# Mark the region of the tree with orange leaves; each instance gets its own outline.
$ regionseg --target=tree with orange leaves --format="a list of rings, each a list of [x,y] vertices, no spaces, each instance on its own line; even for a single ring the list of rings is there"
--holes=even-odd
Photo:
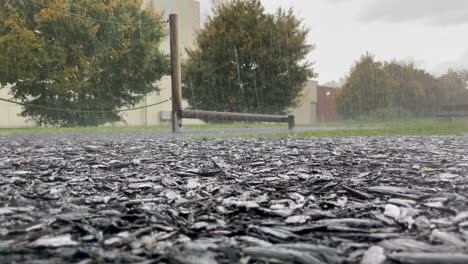
[[[167,72],[167,57],[158,49],[165,34],[165,25],[159,22],[162,16],[141,8],[141,2],[137,0],[122,1],[118,0],[97,1],[93,0],[2,0],[0,6],[0,85],[12,84],[11,93],[14,99],[25,103],[21,115],[30,118],[42,125],[67,126],[85,126],[120,121],[121,117],[115,110],[137,104],[145,95],[158,89],[154,84]],[[58,111],[54,108],[68,109],[81,111]]]

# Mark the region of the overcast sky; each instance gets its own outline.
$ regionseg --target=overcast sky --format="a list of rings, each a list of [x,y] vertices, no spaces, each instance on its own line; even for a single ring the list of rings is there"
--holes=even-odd
[[[316,49],[309,55],[308,60],[315,62],[315,70],[319,73],[318,82],[323,83],[334,80],[338,80],[346,75],[356,60],[367,51],[376,55],[376,59],[383,60],[396,59],[402,61],[413,61],[417,66],[437,74],[444,72],[449,68],[468,68],[468,0],[261,0],[268,12],[273,12],[279,7],[292,8],[297,16],[304,19],[304,23],[310,28],[309,43],[316,45]],[[209,14],[212,0],[198,0],[201,4],[202,18]]]

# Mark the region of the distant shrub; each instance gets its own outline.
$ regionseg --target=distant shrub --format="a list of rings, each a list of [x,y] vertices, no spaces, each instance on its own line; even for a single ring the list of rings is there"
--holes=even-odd
[[[400,107],[387,107],[385,108],[381,108],[358,117],[357,120],[362,121],[374,122],[375,121],[388,121],[403,120],[407,120],[415,118],[415,115],[411,112],[407,110]]]

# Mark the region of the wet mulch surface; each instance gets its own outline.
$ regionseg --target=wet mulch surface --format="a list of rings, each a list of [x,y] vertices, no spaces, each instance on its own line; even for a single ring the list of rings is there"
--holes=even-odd
[[[468,263],[468,137],[377,137],[289,139],[140,139],[136,138],[116,139],[69,138],[60,136],[52,138],[0,137],[0,263],[342,263]]]

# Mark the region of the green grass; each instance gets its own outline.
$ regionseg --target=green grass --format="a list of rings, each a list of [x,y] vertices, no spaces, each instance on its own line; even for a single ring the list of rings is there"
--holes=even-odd
[[[468,120],[457,120],[453,121],[437,120],[409,120],[405,121],[399,121],[383,122],[367,123],[359,122],[343,123],[341,127],[346,127],[333,130],[321,131],[306,131],[290,133],[281,133],[269,135],[255,136],[241,135],[237,137],[338,137],[361,136],[425,136],[448,135],[468,135]]]
[[[407,135],[411,136],[416,135],[422,136],[439,135],[468,135],[468,120],[456,120],[452,122],[443,120],[414,120],[402,121],[380,122],[340,122],[328,124],[316,124],[311,127],[328,128],[330,130],[315,130],[291,133],[278,133],[280,134],[254,136],[250,135],[239,135],[234,137],[334,137],[357,136],[400,136]],[[131,131],[170,131],[171,127],[167,125],[144,127],[142,126],[120,126],[98,127],[81,127],[59,128],[24,128],[4,129],[0,128],[0,134],[5,134],[46,133],[65,133],[72,132],[76,133],[85,132],[108,132]],[[184,125],[184,129],[188,130],[201,129],[222,129],[259,128],[286,128],[287,124],[235,123],[233,124],[214,124],[192,125]],[[206,136],[206,138],[212,138],[212,136]]]

